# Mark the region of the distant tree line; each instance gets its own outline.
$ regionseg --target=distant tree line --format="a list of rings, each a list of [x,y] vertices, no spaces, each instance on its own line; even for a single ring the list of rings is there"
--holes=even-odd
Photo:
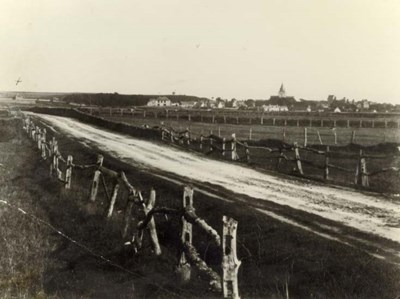
[[[149,100],[153,98],[157,98],[161,96],[167,97],[173,102],[196,101],[202,98],[194,96],[178,95],[124,95],[116,93],[101,93],[95,94],[83,93],[78,94],[68,94],[63,97],[63,100],[68,103],[74,103],[86,105],[107,106],[117,106],[121,107],[134,106],[141,106],[146,105]]]

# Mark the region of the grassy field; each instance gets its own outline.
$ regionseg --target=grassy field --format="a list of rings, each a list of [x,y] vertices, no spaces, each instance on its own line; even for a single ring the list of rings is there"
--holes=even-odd
[[[276,126],[240,124],[223,124],[195,122],[191,122],[183,120],[163,120],[151,118],[134,118],[127,116],[101,116],[107,119],[115,121],[138,125],[160,126],[161,122],[166,126],[170,126],[179,131],[189,128],[193,136],[207,135],[211,132],[216,135],[220,134],[223,137],[229,138],[234,132],[238,139],[249,139],[251,130],[251,138],[255,140],[264,139],[278,139],[282,140],[285,131],[285,141],[289,143],[297,142],[302,143],[304,140],[304,127],[288,126]],[[400,129],[394,128],[336,128],[337,140],[337,145],[345,145],[351,142],[352,136],[352,132],[355,131],[355,143],[363,145],[369,145],[387,142],[393,142],[400,143]],[[325,127],[321,128],[317,127],[307,128],[309,144],[320,144],[317,131],[319,131],[323,144],[330,145],[335,145],[335,140],[333,128]]]
[[[91,171],[74,172],[71,191],[65,191],[58,181],[49,180],[48,163],[40,160],[39,153],[23,134],[20,140],[16,130],[3,124],[0,128],[0,161],[1,199],[20,207],[43,220],[85,246],[130,271],[125,272],[95,257],[46,226],[6,206],[0,206],[1,221],[0,240],[3,251],[0,257],[0,296],[5,298],[215,298],[221,297],[209,292],[207,282],[193,274],[194,278],[188,285],[177,285],[174,270],[180,227],[179,219],[155,216],[163,252],[161,257],[153,257],[147,239],[143,251],[136,255],[129,248],[125,248],[121,236],[122,215],[119,211],[126,205],[126,192],[121,190],[118,198],[115,216],[107,222],[103,216],[108,202],[102,190],[95,204],[88,204],[88,187],[93,174]],[[242,263],[239,273],[239,288],[242,298],[286,298],[286,293],[292,298],[395,298],[400,292],[400,270],[397,266],[375,258],[355,248],[322,238],[312,233],[280,222],[249,208],[246,204],[225,202],[200,194],[195,194],[194,203],[198,215],[205,218],[214,228],[221,228],[221,216],[226,214],[238,220],[238,256]],[[182,188],[132,168],[104,153],[106,167],[123,170],[127,173],[128,179],[145,192],[143,196],[148,196],[150,187],[157,188],[157,206],[179,207]],[[56,135],[63,155],[72,154],[76,163],[89,163],[95,160],[96,153],[80,144],[62,135]],[[208,238],[195,229],[194,243],[203,258],[219,272],[220,252]]]

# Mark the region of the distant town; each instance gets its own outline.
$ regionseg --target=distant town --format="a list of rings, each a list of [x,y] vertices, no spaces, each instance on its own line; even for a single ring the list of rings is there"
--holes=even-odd
[[[96,94],[84,93],[46,93],[24,92],[4,92],[0,93],[0,98],[10,98],[17,101],[25,101],[29,99],[37,104],[44,104],[49,103],[62,105],[66,104],[74,106],[106,106],[137,107],[137,106],[157,108],[175,107],[177,109],[226,109],[249,110],[268,112],[331,112],[340,113],[344,112],[381,113],[396,113],[400,112],[400,105],[373,102],[366,99],[361,99],[357,100],[344,97],[339,99],[334,95],[328,95],[326,100],[317,101],[302,99],[297,99],[293,96],[287,94],[284,84],[282,83],[276,95],[272,95],[267,99],[253,99],[239,100],[235,98],[229,99],[224,99],[220,97],[210,98],[172,94],[159,96],[153,95],[124,95],[116,93],[100,93]]]

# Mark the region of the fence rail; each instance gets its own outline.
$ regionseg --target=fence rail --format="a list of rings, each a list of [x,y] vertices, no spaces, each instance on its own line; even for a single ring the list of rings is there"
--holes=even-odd
[[[122,239],[129,239],[136,253],[142,249],[143,240],[146,230],[155,255],[161,255],[162,251],[158,238],[154,214],[165,214],[172,215],[180,219],[182,228],[181,241],[178,245],[179,255],[176,266],[182,282],[188,282],[191,278],[191,267],[195,267],[200,275],[209,281],[209,285],[212,291],[220,293],[225,298],[239,298],[238,283],[238,270],[240,263],[237,258],[236,245],[236,236],[237,222],[233,219],[226,216],[222,217],[222,236],[203,219],[196,214],[193,202],[193,189],[187,186],[184,187],[182,209],[176,209],[155,206],[156,196],[156,191],[151,188],[149,198],[144,199],[141,191],[131,184],[123,171],[117,171],[103,166],[104,159],[103,155],[98,155],[95,163],[81,164],[74,163],[72,155],[62,156],[58,142],[55,137],[49,138],[46,128],[40,128],[28,115],[22,118],[23,128],[27,134],[34,142],[40,152],[42,161],[50,161],[50,176],[63,184],[65,189],[71,189],[73,174],[76,170],[87,171],[94,171],[89,194],[89,201],[96,202],[99,186],[103,187],[108,203],[106,218],[112,217],[120,186],[128,190],[128,196],[123,218]],[[201,231],[210,237],[221,251],[222,255],[221,264],[222,277],[203,260],[197,250],[192,244],[193,237],[192,225],[199,227]],[[138,214],[145,215],[140,219],[135,219],[132,224],[132,214],[135,209]],[[110,194],[105,180],[111,181],[113,187]],[[186,138],[177,138],[173,137],[172,142],[186,140]],[[189,133],[186,131],[173,133],[181,136]],[[132,228],[133,232],[129,238],[128,234],[129,228]],[[61,162],[63,166],[59,167]]]
[[[296,142],[291,145],[287,145],[283,141],[279,147],[271,147],[260,145],[253,145],[249,144],[249,140],[245,141],[241,141],[237,139],[235,134],[231,134],[231,138],[223,138],[215,134],[202,135],[198,138],[192,138],[191,133],[189,128],[182,131],[177,131],[170,127],[159,126],[152,128],[162,131],[161,138],[164,142],[174,143],[183,146],[193,145],[197,144],[197,149],[202,151],[206,146],[209,149],[204,154],[209,155],[213,153],[217,153],[223,157],[229,156],[232,161],[251,163],[252,159],[261,157],[254,154],[254,150],[265,151],[269,154],[280,153],[276,156],[269,156],[264,158],[277,161],[275,169],[278,171],[283,160],[294,163],[297,174],[301,176],[310,177],[304,174],[303,164],[322,170],[323,170],[322,177],[326,180],[330,180],[329,169],[333,169],[349,173],[354,173],[354,184],[363,187],[369,187],[369,178],[376,175],[387,172],[400,172],[399,167],[387,167],[371,172],[367,172],[367,159],[375,160],[393,158],[396,156],[380,155],[366,155],[362,149],[358,154],[342,152],[339,153],[330,151],[329,146],[325,146],[325,150],[320,150],[307,146],[307,132],[305,127],[304,141],[304,145],[300,145]],[[330,158],[353,159],[357,161],[357,165],[355,169],[351,169],[330,163]],[[319,164],[315,162],[301,157],[300,150],[304,153],[306,152],[325,157],[325,163]],[[238,153],[238,149],[243,149],[244,154],[240,157]],[[287,154],[291,154],[294,158],[289,158]],[[352,140],[355,138],[353,133]]]

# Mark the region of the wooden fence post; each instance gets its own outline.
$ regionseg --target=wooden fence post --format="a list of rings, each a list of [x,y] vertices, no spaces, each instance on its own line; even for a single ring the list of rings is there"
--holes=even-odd
[[[93,180],[91,185],[90,194],[90,198],[89,196],[90,201],[94,202],[96,200],[97,192],[98,192],[99,180],[101,174],[100,170],[97,169],[94,174]],[[99,167],[102,166],[104,158],[102,155],[98,155],[97,160],[97,162],[96,162]]]
[[[44,160],[47,159],[46,150],[46,144],[43,142],[41,145],[41,156]]]
[[[349,143],[354,144],[355,142],[356,131],[354,129],[352,132],[351,142]]]
[[[279,170],[279,167],[282,161],[283,157],[283,149],[281,146],[279,149],[279,158],[277,159],[276,170]]]
[[[186,282],[190,280],[191,274],[191,268],[189,264],[185,255],[184,251],[180,247],[180,255],[178,265],[178,271],[181,275],[180,278],[182,282]],[[183,247],[183,244],[187,242],[192,245],[192,224],[190,223],[182,216],[181,221],[182,221],[181,242],[181,247]],[[189,207],[193,207],[193,190],[189,187],[185,186],[183,196],[183,208]]]
[[[252,140],[252,128],[250,128],[249,131],[249,140]]]
[[[204,139],[203,135],[200,135],[200,141],[199,148],[202,149],[203,147],[203,137]]]
[[[282,141],[285,142],[286,140],[286,130],[285,129],[283,130]]]
[[[237,250],[236,246],[237,228],[238,222],[235,220],[226,216],[223,216],[223,232],[222,253],[223,257],[222,262],[223,277],[222,282],[223,294],[224,298],[239,299],[238,280],[238,270],[241,264],[241,263],[237,258]]]
[[[249,148],[247,142],[244,142],[245,147],[246,161],[248,163],[250,163],[250,153]]]
[[[231,158],[233,161],[237,160],[238,155],[237,154],[236,149],[237,151],[236,137],[235,133],[232,134],[231,147]]]
[[[68,155],[67,162],[67,166],[65,176],[65,189],[71,189],[72,170],[73,155]]]
[[[332,130],[334,135],[334,143],[336,146],[337,142],[337,135],[336,128],[332,128],[334,129]]]
[[[159,244],[154,217],[152,217],[148,224],[149,231],[150,237],[155,255],[159,256],[162,252],[161,253],[161,248]],[[153,208],[155,206],[156,194],[155,190],[152,188],[150,192],[150,194],[148,202],[144,205],[143,206],[145,215],[147,215]]]
[[[119,184],[117,180],[116,181],[114,184],[112,193],[108,209],[107,216],[105,217],[109,218],[111,217],[113,212],[117,197],[119,189]]]
[[[40,151],[41,150],[42,138],[42,132],[40,128],[38,128],[37,137],[37,147]]]
[[[188,127],[187,126],[185,136],[187,140],[185,141],[187,141],[187,145],[190,145],[190,128]]]
[[[304,127],[304,147],[307,147],[308,140],[307,139],[308,135],[307,137],[307,129],[308,128]]]
[[[299,152],[299,150],[297,142],[294,142],[294,145],[295,159],[298,172],[302,175],[304,174],[303,171],[300,157]]]
[[[329,179],[329,146],[326,146],[325,157],[325,164],[324,175],[324,179],[327,180]]]
[[[369,187],[369,179],[367,171],[367,168],[366,159],[363,153],[363,150],[360,150],[360,155],[358,164],[356,170],[356,174],[355,183],[360,185],[364,187]]]
[[[222,156],[225,156],[226,146],[226,138],[222,138]]]

